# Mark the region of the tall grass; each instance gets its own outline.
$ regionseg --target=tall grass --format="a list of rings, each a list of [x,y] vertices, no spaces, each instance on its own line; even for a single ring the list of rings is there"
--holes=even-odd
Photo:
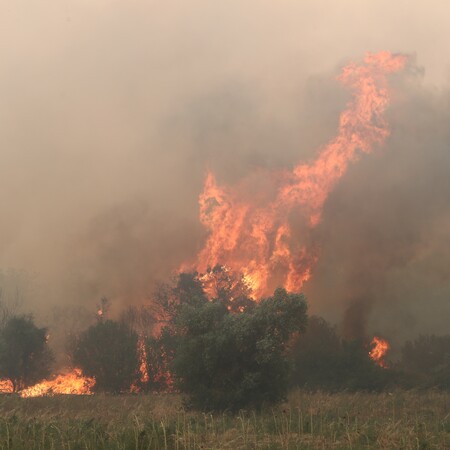
[[[400,392],[377,394],[351,393],[327,394],[296,391],[291,394],[285,404],[261,411],[242,411],[237,414],[211,414],[187,411],[182,406],[181,398],[176,395],[111,396],[75,397],[67,396],[23,399],[12,396],[0,396],[0,448],[5,449],[181,449],[319,449],[402,448],[407,449],[450,448],[450,394],[435,392]]]

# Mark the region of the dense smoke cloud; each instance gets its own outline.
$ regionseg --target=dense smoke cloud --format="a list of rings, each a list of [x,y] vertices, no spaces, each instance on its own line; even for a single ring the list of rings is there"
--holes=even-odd
[[[402,81],[402,87],[397,86],[398,100],[391,109],[390,117],[392,132],[388,145],[378,153],[365,158],[352,168],[329,198],[318,238],[322,247],[322,256],[316,269],[314,283],[310,287],[310,296],[324,299],[328,304],[326,309],[342,316],[342,307],[348,311],[346,324],[354,329],[346,332],[358,334],[357,327],[361,322],[352,318],[364,318],[369,326],[391,335],[403,337],[425,332],[446,333],[448,328],[450,286],[447,272],[449,253],[448,244],[450,236],[448,230],[450,191],[448,172],[450,161],[448,150],[450,136],[447,124],[450,118],[449,95],[446,90],[432,91],[425,87],[418,76]]]
[[[393,132],[386,146],[352,166],[326,203],[323,220],[314,237],[321,251],[318,265],[306,289],[312,311],[346,324],[349,334],[356,334],[364,318],[369,329],[402,337],[422,331],[444,331],[450,310],[447,242],[450,217],[448,175],[449,64],[447,47],[450,40],[450,27],[446,2],[435,1],[413,6],[406,2],[312,1],[187,2],[43,1],[33,4],[23,0],[0,4],[0,68],[0,205],[0,269],[14,268],[32,273],[38,287],[27,295],[34,309],[52,304],[94,304],[105,294],[117,305],[145,302],[157,281],[167,279],[182,262],[196,255],[206,236],[198,220],[197,200],[207,168],[212,168],[221,182],[233,183],[258,170],[289,167],[312,156],[333,135],[349,94],[334,80],[342,63],[379,49],[415,53],[425,72],[415,71],[395,80],[395,94],[388,118]]]

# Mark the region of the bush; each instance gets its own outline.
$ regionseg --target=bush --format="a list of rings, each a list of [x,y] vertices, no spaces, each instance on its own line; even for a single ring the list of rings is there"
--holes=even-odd
[[[132,383],[138,379],[139,362],[137,346],[138,340],[137,334],[124,325],[107,319],[90,327],[80,335],[76,342],[73,357],[74,364],[80,367],[86,375],[96,379],[95,390],[116,393],[129,390]]]
[[[400,367],[404,372],[406,382],[413,386],[422,387],[435,387],[445,389],[450,389],[450,336],[423,335],[415,340],[406,342],[402,350],[402,358]]]
[[[303,331],[306,323],[306,303],[302,294],[288,294],[284,289],[277,289],[273,296],[244,309],[238,313],[227,307],[230,299],[217,299],[210,301],[196,291],[196,296],[185,303],[180,303],[170,323],[164,328],[160,342],[170,350],[172,374],[177,387],[183,392],[189,395],[191,406],[205,410],[235,410],[246,407],[257,407],[283,399],[287,392],[290,364],[285,352],[287,343],[294,331]]]
[[[367,347],[364,342],[358,340],[352,341],[342,340],[335,329],[323,319],[318,317],[310,317],[305,333],[297,336],[290,352],[295,367],[292,378],[292,385],[313,390],[317,389],[335,391],[344,389],[351,390],[378,390],[383,388],[388,380],[388,373],[383,369],[377,366],[369,357]]]
[[[1,332],[0,371],[0,377],[10,379],[13,385],[14,391],[18,391],[36,383],[47,377],[50,373],[51,365],[53,361],[53,356],[47,345],[47,328],[39,328],[35,325],[31,316],[12,316],[6,323]]]

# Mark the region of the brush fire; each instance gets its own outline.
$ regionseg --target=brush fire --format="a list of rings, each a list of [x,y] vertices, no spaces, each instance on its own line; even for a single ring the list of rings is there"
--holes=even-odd
[[[390,345],[388,341],[377,336],[375,336],[372,340],[370,344],[371,349],[369,353],[370,358],[378,364],[381,368],[388,368],[387,364],[385,360],[386,355],[390,348]]]
[[[309,163],[299,163],[292,170],[267,174],[267,178],[276,185],[273,194],[267,198],[248,198],[248,179],[235,186],[220,186],[211,172],[206,177],[203,191],[199,199],[201,223],[207,228],[209,235],[193,266],[199,273],[205,273],[209,268],[220,264],[243,275],[256,299],[269,294],[278,286],[283,286],[289,291],[300,291],[304,283],[311,277],[313,268],[319,256],[318,250],[310,238],[310,233],[320,222],[324,204],[329,194],[338,181],[345,173],[350,163],[358,159],[358,152],[369,153],[388,138],[389,130],[384,115],[389,103],[388,75],[400,71],[408,60],[404,55],[394,55],[388,52],[382,52],[375,54],[367,54],[362,65],[350,64],[344,68],[339,78],[342,84],[352,90],[353,98],[341,114],[336,136],[318,152],[317,157]],[[302,222],[302,236],[294,231],[291,225],[293,215]]]
[[[343,68],[339,81],[351,91],[352,97],[340,116],[337,134],[318,151],[315,159],[308,162],[300,162],[289,170],[272,172],[265,175],[273,188],[272,193],[253,196],[246,193],[251,179],[245,179],[233,186],[219,185],[213,172],[207,174],[199,199],[200,221],[209,233],[206,242],[194,261],[183,264],[181,270],[193,270],[203,275],[199,278],[210,297],[214,297],[214,284],[212,268],[220,265],[226,275],[238,274],[236,280],[240,280],[255,301],[268,295],[278,286],[283,286],[287,291],[298,292],[312,276],[315,265],[320,255],[319,248],[311,238],[311,233],[320,222],[324,205],[330,193],[347,170],[350,164],[356,161],[362,153],[369,153],[384,143],[390,132],[385,117],[390,98],[388,76],[403,69],[408,60],[405,56],[383,51],[375,54],[368,53],[361,64],[352,63]],[[22,390],[18,394],[23,397],[63,394],[91,395],[96,382],[94,378],[86,377],[78,367]],[[139,392],[138,384],[149,382],[148,364],[144,337],[138,339],[139,380],[130,387],[130,392]],[[386,368],[385,356],[391,346],[387,341],[375,336],[370,345],[369,357],[381,367]],[[12,382],[0,379],[0,391],[4,393],[14,392]],[[96,313],[98,320],[104,319],[104,307],[99,307]],[[293,227],[291,223],[294,215],[299,226]]]

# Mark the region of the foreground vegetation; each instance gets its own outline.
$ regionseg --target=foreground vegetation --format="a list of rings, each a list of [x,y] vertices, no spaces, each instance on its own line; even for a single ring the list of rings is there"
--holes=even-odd
[[[355,393],[326,394],[294,391],[284,404],[258,412],[247,411],[231,414],[210,414],[187,411],[183,408],[181,396],[168,394],[133,396],[129,395],[115,396],[97,395],[89,397],[64,396],[21,399],[13,395],[0,396],[0,448],[5,449],[245,449],[369,448],[440,449],[450,448],[450,394],[432,391],[412,392],[401,391],[381,394]]]

